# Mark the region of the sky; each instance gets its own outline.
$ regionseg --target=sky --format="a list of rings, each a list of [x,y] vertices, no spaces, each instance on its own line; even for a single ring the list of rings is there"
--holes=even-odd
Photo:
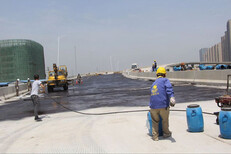
[[[45,63],[46,68],[52,68],[52,64],[55,63],[62,65],[67,65],[70,76],[79,73],[84,73],[104,71],[113,71],[124,70],[130,68],[132,63],[136,63],[141,67],[150,67],[155,59],[158,64],[165,64],[183,62],[194,62],[199,61],[199,49],[206,47],[210,47],[221,41],[221,38],[226,30],[226,23],[231,17],[231,0],[38,0],[0,0],[0,40],[11,39],[27,39],[35,41],[39,43],[44,47]],[[58,45],[59,46],[59,64],[58,62]]]

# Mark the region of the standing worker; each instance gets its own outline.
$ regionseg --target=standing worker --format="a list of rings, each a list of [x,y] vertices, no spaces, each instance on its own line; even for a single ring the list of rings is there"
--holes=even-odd
[[[32,87],[31,82],[29,77],[27,80],[28,91],[30,91]]]
[[[156,71],[157,65],[157,63],[155,59],[154,62],[152,65],[152,70],[153,72]]]
[[[155,71],[157,67],[157,63],[155,59],[154,61],[154,67]]]
[[[77,79],[78,84],[81,84],[82,80],[82,78],[80,74],[78,74]]]
[[[154,64],[153,62],[152,67],[152,72],[154,72],[155,71]]]
[[[40,86],[41,86],[43,90],[42,93],[45,93],[45,87],[41,82],[40,80],[39,82],[39,75],[37,74],[34,75],[34,80],[35,80],[32,85],[31,96],[32,101],[34,106],[34,112],[35,120],[37,121],[41,121],[41,118],[38,117],[38,111],[39,99],[38,94]]]
[[[19,79],[17,79],[15,83],[16,95],[17,96],[19,96]]]
[[[151,93],[150,102],[149,107],[150,105],[150,110],[152,121],[152,125],[153,139],[154,141],[158,141],[159,132],[158,128],[159,130],[158,124],[159,126],[160,116],[162,119],[163,137],[165,138],[170,137],[172,133],[169,130],[169,105],[172,106],[176,105],[175,104],[174,92],[172,86],[170,82],[166,77],[165,79],[166,73],[166,72],[165,68],[161,67],[159,67],[156,72],[157,78],[151,87]]]

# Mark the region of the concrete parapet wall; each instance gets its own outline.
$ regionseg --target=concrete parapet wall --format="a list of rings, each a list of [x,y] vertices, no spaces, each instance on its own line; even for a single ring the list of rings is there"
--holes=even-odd
[[[7,99],[11,97],[16,96],[16,90],[14,85],[10,85],[6,87],[1,87],[0,90],[0,99],[3,100]],[[27,84],[20,84],[19,87],[19,94],[20,94],[27,91],[28,87],[27,89]]]
[[[167,79],[168,77],[170,81],[180,82],[199,83],[212,84],[210,83],[221,84],[226,84],[227,82],[227,75],[231,74],[231,70],[227,70],[205,70],[201,71],[199,70],[185,71],[167,72]],[[155,80],[156,78],[156,74],[153,72],[133,72],[127,71],[122,74],[126,77],[136,79],[141,78],[139,79]]]

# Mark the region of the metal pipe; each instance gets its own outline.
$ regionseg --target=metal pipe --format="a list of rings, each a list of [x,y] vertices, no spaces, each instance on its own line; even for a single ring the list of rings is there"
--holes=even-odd
[[[226,91],[228,96],[229,92],[229,79],[231,75],[229,75],[231,74],[227,75],[227,90]]]

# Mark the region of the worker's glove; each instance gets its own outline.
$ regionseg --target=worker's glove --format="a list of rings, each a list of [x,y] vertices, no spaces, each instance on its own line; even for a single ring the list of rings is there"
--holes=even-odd
[[[170,100],[170,106],[174,107],[175,105],[175,97],[171,97]]]

